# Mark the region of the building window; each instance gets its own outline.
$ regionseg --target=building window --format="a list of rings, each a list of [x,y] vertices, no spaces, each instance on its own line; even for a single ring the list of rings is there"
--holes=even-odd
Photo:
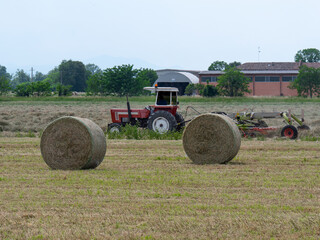
[[[206,83],[208,80],[210,83],[211,77],[201,77],[201,81],[202,83]]]
[[[278,82],[280,81],[280,77],[276,76],[256,76],[255,78],[255,82]]]
[[[248,76],[245,77],[249,79],[249,82],[253,82],[253,78],[254,77]]]
[[[270,76],[269,79],[270,82],[280,82],[280,77],[276,76]]]
[[[282,79],[283,82],[290,82],[294,81],[297,77],[295,76],[283,76]]]
[[[213,76],[209,77],[201,77],[201,81],[202,83],[206,83],[207,81],[210,82],[217,82],[217,77],[216,76]]]
[[[265,77],[263,76],[256,76],[255,78],[255,82],[265,82]]]

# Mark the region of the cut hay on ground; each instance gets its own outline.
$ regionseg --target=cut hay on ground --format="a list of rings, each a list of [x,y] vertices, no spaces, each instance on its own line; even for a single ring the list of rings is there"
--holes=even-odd
[[[48,125],[42,134],[40,146],[43,158],[47,165],[53,169],[89,169],[97,167],[102,162],[106,152],[106,140],[102,129],[92,121],[88,119],[76,117],[61,117]]]
[[[183,139],[183,146],[187,155],[195,164],[225,163],[231,161],[237,154],[240,148],[241,142],[241,135],[237,126],[231,119],[226,116],[215,114],[204,114],[197,117],[190,122],[184,130]]]

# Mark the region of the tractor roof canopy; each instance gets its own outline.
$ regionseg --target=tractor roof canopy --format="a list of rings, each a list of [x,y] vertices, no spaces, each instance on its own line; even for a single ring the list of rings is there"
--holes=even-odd
[[[154,92],[166,91],[167,92],[177,92],[179,91],[178,88],[172,87],[145,87],[142,89]]]

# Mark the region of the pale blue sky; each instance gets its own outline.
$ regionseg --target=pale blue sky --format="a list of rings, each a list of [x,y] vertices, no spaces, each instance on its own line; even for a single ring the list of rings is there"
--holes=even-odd
[[[103,69],[121,64],[133,64],[137,67],[150,67],[155,69],[168,68],[176,68],[198,70],[206,70],[211,62],[218,60],[247,62],[258,61],[258,46],[261,50],[260,61],[293,61],[295,53],[300,49],[309,48],[320,48],[320,0],[271,0],[267,1],[255,0],[157,0],[23,0],[0,0],[1,11],[0,18],[1,25],[0,50],[0,65],[6,66],[9,72],[15,72],[17,68],[30,71],[31,67],[44,73],[58,65],[64,59],[80,60],[86,63],[94,63]]]

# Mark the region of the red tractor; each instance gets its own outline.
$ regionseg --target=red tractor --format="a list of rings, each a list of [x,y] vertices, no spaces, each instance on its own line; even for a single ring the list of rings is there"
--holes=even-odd
[[[127,96],[127,109],[110,109],[111,113],[112,123],[108,125],[109,132],[120,132],[122,127],[128,124],[133,125],[137,125],[140,127],[149,129],[160,133],[164,133],[170,131],[174,131],[179,130],[185,126],[185,122],[181,114],[177,112],[178,104],[178,89],[173,87],[146,87],[143,89],[151,91],[156,93],[156,100],[154,105],[147,106],[143,109],[131,109],[130,104]]]

